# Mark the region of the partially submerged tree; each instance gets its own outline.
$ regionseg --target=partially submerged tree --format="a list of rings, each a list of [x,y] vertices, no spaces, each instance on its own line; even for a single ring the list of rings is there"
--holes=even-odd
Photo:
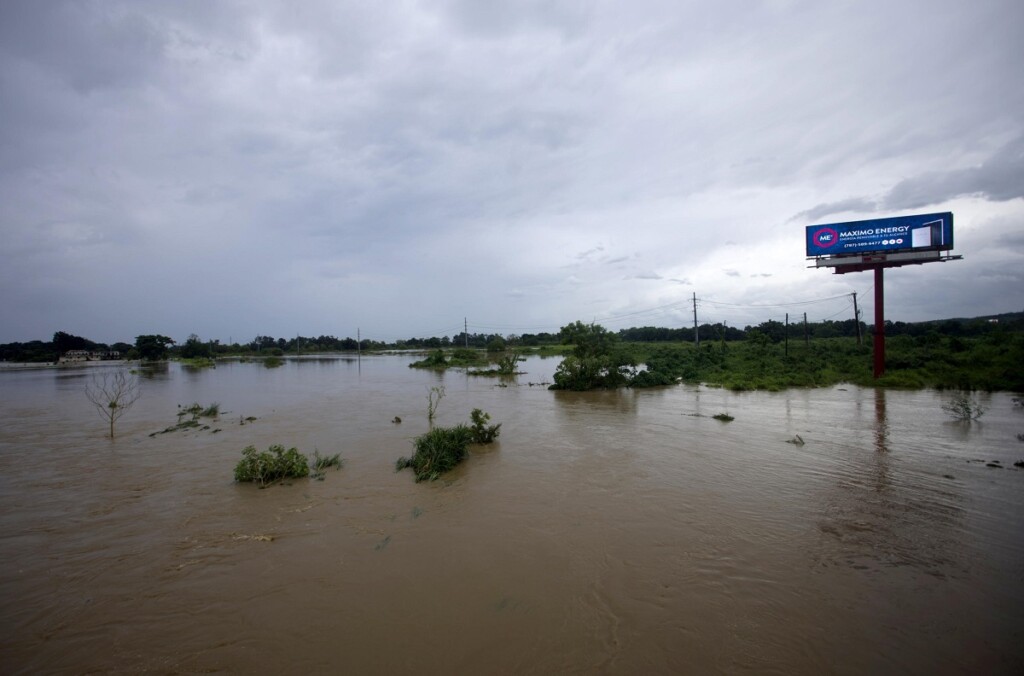
[[[137,336],[135,346],[139,356],[142,361],[158,361],[166,359],[168,355],[170,345],[174,344],[175,341],[168,337],[156,334],[158,335],[143,335]]]
[[[560,335],[563,343],[574,345],[573,354],[564,358],[557,368],[553,377],[555,382],[549,389],[574,390],[578,391],[601,388],[615,388],[628,385],[635,373],[635,359],[618,345],[617,336],[600,325],[592,324],[588,325],[578,321],[561,328]]]
[[[122,369],[117,371],[93,375],[85,390],[86,396],[100,414],[109,424],[109,436],[114,439],[115,429],[115,424],[119,418],[125,414],[138,399],[141,393],[138,379]]]

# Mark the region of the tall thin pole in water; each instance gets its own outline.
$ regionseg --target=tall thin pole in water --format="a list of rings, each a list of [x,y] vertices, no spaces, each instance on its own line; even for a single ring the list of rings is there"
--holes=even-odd
[[[694,324],[695,346],[699,348],[699,333],[697,317],[697,313],[696,296],[694,291],[693,296],[693,306]]]

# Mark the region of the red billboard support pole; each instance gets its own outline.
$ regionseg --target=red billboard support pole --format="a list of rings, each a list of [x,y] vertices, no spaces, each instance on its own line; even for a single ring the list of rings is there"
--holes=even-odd
[[[874,270],[874,291],[875,319],[873,373],[876,379],[884,375],[885,367],[885,346],[884,323],[884,268],[878,265]]]

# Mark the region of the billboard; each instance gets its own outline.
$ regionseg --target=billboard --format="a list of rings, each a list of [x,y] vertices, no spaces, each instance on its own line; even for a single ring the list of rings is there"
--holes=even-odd
[[[886,218],[842,223],[806,226],[806,251],[808,257],[855,255],[880,252],[920,251],[934,251],[951,250],[953,246],[953,214],[949,212]]]

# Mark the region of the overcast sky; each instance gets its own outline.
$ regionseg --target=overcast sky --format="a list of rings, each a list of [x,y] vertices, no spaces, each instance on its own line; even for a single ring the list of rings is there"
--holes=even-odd
[[[694,293],[700,320],[741,326],[806,312],[810,320],[852,318],[848,294],[855,290],[870,322],[872,273],[840,275],[806,268],[805,225],[952,210],[959,261],[887,271],[886,318],[909,321],[1024,310],[1024,7],[1020,0],[742,1],[313,2],[114,1],[76,2],[3,0],[0,4],[0,342],[49,339],[58,329],[109,343],[146,333],[246,341],[255,337],[333,334],[382,340],[459,333],[466,317],[471,332],[548,332],[577,319],[612,327],[691,325]]]

